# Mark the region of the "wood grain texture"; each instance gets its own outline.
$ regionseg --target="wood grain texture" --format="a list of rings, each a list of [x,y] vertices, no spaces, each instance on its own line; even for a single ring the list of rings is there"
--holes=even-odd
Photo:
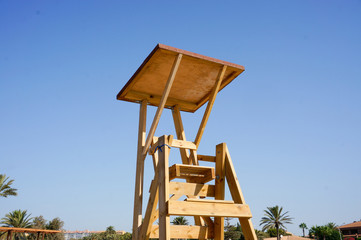
[[[219,71],[218,75],[214,84],[211,92],[209,96],[209,100],[204,114],[200,125],[194,142],[198,148],[199,145],[208,120],[216,98],[218,92],[220,88],[221,83],[224,77],[227,67],[225,66],[223,66]]]
[[[209,239],[213,238],[213,231],[211,228],[204,226],[188,226],[176,225],[175,225],[170,226],[171,235],[170,233],[171,238],[178,239]],[[150,236],[152,238],[158,238],[159,236],[159,227],[158,225],[154,225],[153,224],[152,229]]]
[[[182,54],[178,54],[175,58],[166,83],[163,89],[162,93],[162,97],[158,107],[151,126],[147,137],[143,151],[143,154],[146,154],[150,145],[156,129],[158,125],[161,115],[168,97],[168,96],[173,84],[175,76],[178,70],[179,65],[182,59]]]
[[[159,185],[159,240],[170,240],[170,219],[168,213],[168,208],[167,204],[169,201],[169,169],[168,162],[169,150],[165,145],[162,151],[158,151],[158,171],[159,181],[158,179]],[[158,139],[159,144],[164,145],[168,144],[168,136],[164,135]]]
[[[200,184],[194,183],[174,182],[170,182],[169,185],[170,190],[170,194],[180,194],[189,196],[214,197],[215,186],[214,185]]]
[[[245,70],[243,66],[183,50],[159,44],[155,48],[122,89],[117,96],[117,99],[132,102],[138,102],[143,99],[147,99],[150,105],[159,106],[159,99],[162,95],[162,90],[172,65],[172,59],[179,54],[184,55],[179,71],[168,99],[165,104],[166,109],[178,104],[181,111],[193,112],[200,108],[203,104],[207,102],[214,84],[214,80],[218,74],[218,69],[222,66],[227,66],[227,70],[224,75],[222,82],[218,91],[222,89]]]
[[[136,174],[135,184],[134,203],[133,216],[132,239],[134,240],[139,238],[139,234],[140,226],[142,222],[142,203],[143,199],[144,165],[144,155],[142,151],[144,147],[146,134],[146,127],[147,105],[147,101],[143,100],[141,103],[139,113],[138,141],[137,151]]]
[[[252,216],[248,205],[242,204],[234,204],[219,202],[220,203],[211,202],[213,203],[205,202],[201,202],[179,201],[168,201],[168,211],[169,215],[184,216],[198,216],[221,217],[234,217],[251,218]]]
[[[221,143],[216,146],[216,162],[215,166],[216,170],[215,191],[215,199],[218,200],[224,200],[225,194],[225,163],[226,145],[225,143]],[[224,240],[224,218],[222,217],[215,217],[214,221],[215,227],[215,240]]]

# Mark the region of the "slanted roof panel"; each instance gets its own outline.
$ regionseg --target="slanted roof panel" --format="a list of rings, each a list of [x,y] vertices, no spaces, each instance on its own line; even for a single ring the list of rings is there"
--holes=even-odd
[[[194,112],[208,101],[210,93],[215,83],[217,76],[223,65],[228,67],[221,85],[221,90],[235,78],[245,70],[243,66],[227,62],[175,48],[160,44],[159,43],[119,93],[116,99],[134,102],[139,102],[146,98],[151,105],[158,106],[166,83],[168,79],[174,60],[179,53],[183,54],[181,62],[165,106],[172,107],[177,103],[182,111]]]

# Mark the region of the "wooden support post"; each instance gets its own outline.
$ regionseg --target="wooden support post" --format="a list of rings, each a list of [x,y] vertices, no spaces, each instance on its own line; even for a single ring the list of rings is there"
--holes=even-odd
[[[136,173],[135,186],[134,204],[133,221],[133,229],[132,240],[138,240],[139,228],[142,222],[142,211],[143,189],[144,167],[144,154],[142,153],[144,146],[145,142],[146,128],[147,100],[143,100],[140,105],[139,120],[138,136],[137,157]]]
[[[163,110],[169,94],[179,66],[183,55],[182,54],[178,54],[175,60],[167,82],[164,89],[161,100],[157,109],[157,111],[155,115],[145,143],[145,146],[143,150],[143,154],[146,154],[147,152],[153,137],[158,124]]]
[[[215,170],[216,174],[215,185],[215,200],[224,200],[225,194],[225,159],[226,147],[225,143],[221,143],[216,146],[216,159]],[[215,217],[214,220],[214,240],[224,240],[224,218],[222,217]]]
[[[157,173],[158,158],[157,154],[153,154],[152,156],[154,171],[156,175]],[[158,140],[158,137],[153,137],[152,145],[156,145]]]
[[[238,179],[236,175],[236,172],[233,165],[227,146],[225,144],[225,167],[226,177],[230,192],[233,199],[235,203],[244,204],[246,204],[244,199]],[[255,233],[251,219],[243,218],[239,218],[239,221],[241,225],[244,234],[245,240],[257,240],[257,237]]]
[[[12,240],[12,231],[8,231],[7,234],[7,240]]]
[[[201,123],[196,137],[194,142],[196,145],[198,147],[202,137],[206,125],[215,100],[218,92],[225,73],[226,71],[227,66],[224,65],[220,71],[219,73],[215,84],[210,95],[208,103],[203,117]]]
[[[153,157],[153,161],[155,165],[155,174],[154,179],[151,186],[149,198],[147,208],[145,214],[145,215],[141,228],[139,240],[148,240],[149,238],[152,227],[152,219],[156,212],[156,210],[158,202],[159,194],[158,189],[159,191],[158,182],[159,177],[158,172],[158,154],[153,154],[152,157]]]
[[[167,207],[169,199],[169,165],[168,158],[169,154],[168,141],[168,136],[164,135],[158,139],[159,145],[164,147],[160,150],[158,150],[158,155],[159,159],[158,159],[159,193],[159,240],[170,240],[170,218],[168,214],[168,210]]]
[[[177,105],[172,109],[172,113],[175,127],[177,136],[177,139],[186,141],[186,138],[184,130],[180,112],[178,105]],[[189,151],[186,149],[180,149],[179,148],[181,156],[183,165],[184,164],[189,164]]]
[[[190,162],[194,165],[199,165],[198,160],[197,154],[196,150],[190,150]]]
[[[44,240],[45,236],[45,233],[43,233],[42,236],[42,240]]]

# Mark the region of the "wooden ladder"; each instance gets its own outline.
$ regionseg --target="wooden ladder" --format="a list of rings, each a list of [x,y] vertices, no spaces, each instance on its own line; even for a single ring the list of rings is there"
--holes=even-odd
[[[245,203],[242,192],[225,142],[216,146],[216,156],[193,155],[194,159],[187,163],[183,160],[183,164],[174,164],[170,168],[168,158],[170,149],[174,147],[178,148],[182,151],[189,149],[192,157],[193,142],[178,140],[174,140],[172,136],[165,136],[158,138],[154,137],[149,153],[153,158],[155,173],[150,189],[150,195],[144,219],[140,227],[139,239],[158,238],[162,240],[168,240],[172,238],[185,239],[207,239],[224,240],[224,217],[229,217],[238,218],[241,225],[246,240],[257,240],[250,217],[252,217],[249,206]],[[195,220],[195,225],[191,226],[186,225],[170,225],[170,216],[193,216]],[[232,198],[230,201],[225,200],[225,183],[227,182]],[[215,167],[198,166],[198,161],[205,161],[215,163]],[[183,179],[187,182],[173,181],[171,180]],[[152,224],[159,218],[159,225]]]

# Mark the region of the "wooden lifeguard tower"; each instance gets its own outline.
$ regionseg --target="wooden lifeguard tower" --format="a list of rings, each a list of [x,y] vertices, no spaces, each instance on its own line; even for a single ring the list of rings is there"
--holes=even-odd
[[[172,238],[207,239],[224,240],[224,217],[231,217],[238,218],[246,240],[257,240],[251,220],[252,216],[249,207],[245,202],[226,144],[222,143],[216,146],[215,156],[201,155],[197,152],[205,127],[218,92],[244,71],[244,67],[239,65],[201,55],[164,45],[158,44],[118,94],[116,99],[133,102],[140,103],[139,124],[133,222],[133,240],[146,240],[150,238],[158,238],[162,240],[168,240]],[[207,106],[194,141],[187,141],[184,131],[180,111],[194,112],[207,102]],[[154,134],[164,108],[171,109],[177,136],[176,140],[171,134],[155,138]],[[144,162],[147,155],[152,155],[154,170],[154,178],[151,183],[146,211],[142,215],[143,195]],[[196,224],[192,226],[170,225],[170,219],[171,215],[180,216],[193,216]],[[157,110],[150,129],[146,136],[146,125],[147,105],[157,106]],[[182,163],[169,166],[168,156],[171,148],[179,148]],[[225,185],[226,181],[233,201],[225,201]],[[214,167],[200,165],[201,160],[214,163]],[[159,226],[152,224],[159,218]],[[186,179],[181,181],[172,181],[178,179]],[[184,201],[179,199],[185,196]]]

